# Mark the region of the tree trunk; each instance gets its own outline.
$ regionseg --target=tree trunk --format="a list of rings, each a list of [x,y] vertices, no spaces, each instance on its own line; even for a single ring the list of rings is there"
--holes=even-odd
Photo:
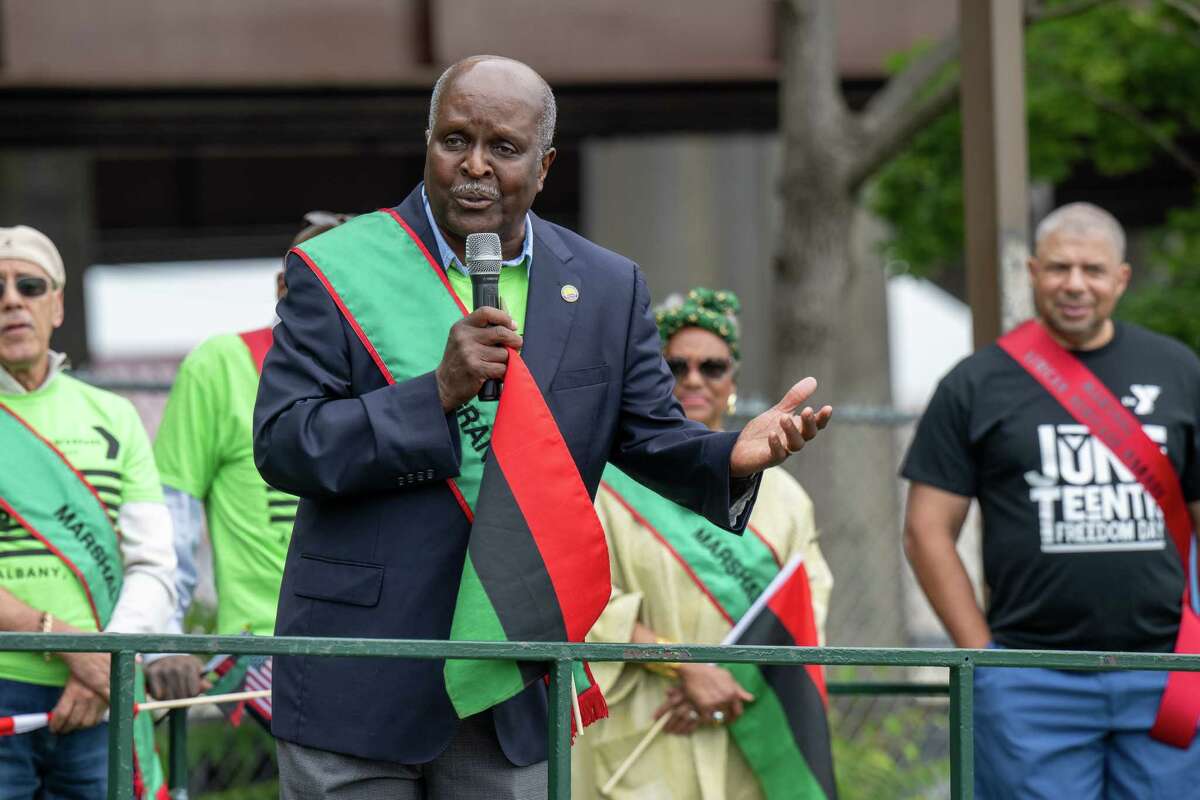
[[[857,205],[854,170],[863,142],[862,132],[842,99],[836,60],[836,10],[834,0],[782,0],[781,17],[780,125],[783,148],[782,193],[783,219],[776,268],[774,363],[778,368],[780,394],[801,377],[812,375],[820,382],[815,402],[835,405],[834,422],[813,445],[788,463],[814,500],[822,547],[836,579],[827,628],[830,642],[846,644],[902,644],[900,537],[892,428],[839,424],[835,408],[849,404],[887,405],[890,401],[886,317],[882,269],[865,269],[853,246]]]
[[[831,644],[881,645],[906,643],[902,613],[901,556],[894,431],[888,426],[838,423],[836,407],[848,405],[890,405],[885,288],[883,268],[861,266],[876,260],[871,242],[856,248],[854,242],[862,239],[863,218],[848,189],[821,172],[828,159],[807,157],[790,146],[785,157],[784,222],[777,268],[775,359],[782,393],[793,381],[810,374],[819,380],[816,402],[835,404],[834,423],[808,448],[788,463],[814,499],[822,549],[830,564],[836,582],[827,629]]]

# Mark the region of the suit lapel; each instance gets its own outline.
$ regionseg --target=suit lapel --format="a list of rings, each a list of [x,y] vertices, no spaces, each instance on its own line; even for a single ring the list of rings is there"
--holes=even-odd
[[[552,228],[537,216],[531,214],[534,238],[533,265],[531,271],[522,356],[543,393],[547,393],[565,350],[578,303],[565,301],[561,293],[563,285],[572,284],[580,291],[584,291],[572,254]]]
[[[445,272],[440,262],[440,255],[434,235],[425,213],[421,195],[422,183],[418,185],[406,199],[395,209],[421,241],[438,269]]]

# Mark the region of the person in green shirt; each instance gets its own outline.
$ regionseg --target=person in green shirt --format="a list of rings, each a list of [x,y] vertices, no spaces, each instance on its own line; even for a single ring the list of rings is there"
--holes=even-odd
[[[65,270],[59,253],[47,236],[27,226],[0,229],[0,452],[7,454],[0,476],[0,631],[153,633],[163,631],[174,602],[174,557],[169,518],[146,433],[129,401],[63,374],[65,355],[50,350],[51,333],[63,323]],[[107,723],[109,660],[108,653],[50,653],[0,652],[0,716],[52,712],[48,729],[0,738],[0,784],[5,798],[103,798],[107,785]]]
[[[202,520],[206,523],[211,543],[218,603],[216,633],[272,635],[282,571],[298,502],[296,498],[269,487],[257,472],[252,453],[251,418],[258,386],[259,369],[272,340],[270,327],[245,333],[217,335],[201,343],[185,358],[174,381],[154,444],[154,453],[175,532],[177,605],[170,621],[170,631],[180,633],[197,585],[196,551],[202,537]],[[211,688],[202,660],[192,655],[147,656],[147,685],[150,693],[161,700],[192,697]],[[297,245],[348,220],[350,215],[311,211],[305,218],[309,224],[292,242]],[[275,292],[281,299],[287,290],[280,279]]]

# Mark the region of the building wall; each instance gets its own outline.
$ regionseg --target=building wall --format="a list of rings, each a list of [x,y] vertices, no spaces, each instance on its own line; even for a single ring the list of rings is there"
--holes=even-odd
[[[335,3],[312,0],[206,0],[198,3],[179,0],[55,0],[51,2],[8,2],[3,4],[3,84],[31,86],[62,85],[154,86],[158,85],[364,83],[422,78],[418,57],[424,32],[419,23],[420,0],[339,0]]]
[[[208,0],[202,3],[173,0],[55,0],[51,2],[10,2],[0,5],[0,86],[143,86],[392,84],[427,85],[440,67],[475,52],[500,53],[527,60],[554,82],[600,83],[622,81],[736,80],[773,78],[776,70],[776,0],[557,0],[337,0]],[[946,32],[955,22],[954,0],[840,0],[838,41],[843,74],[855,78],[880,76],[887,55]]]
[[[771,264],[779,211],[773,188],[779,162],[776,137],[768,134],[737,134],[717,136],[663,136],[585,141],[582,147],[581,212],[584,232],[592,239],[635,260],[642,267],[655,302],[698,285],[735,290],[743,302],[743,363],[738,392],[743,400],[764,400],[774,384],[767,361],[771,338],[770,320],[764,312],[770,306]]]

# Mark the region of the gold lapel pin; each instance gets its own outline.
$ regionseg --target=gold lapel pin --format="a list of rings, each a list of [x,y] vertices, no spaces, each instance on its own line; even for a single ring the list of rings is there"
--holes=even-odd
[[[566,284],[561,289],[560,294],[565,301],[569,303],[573,303],[577,301],[579,297],[579,290],[574,285]]]

